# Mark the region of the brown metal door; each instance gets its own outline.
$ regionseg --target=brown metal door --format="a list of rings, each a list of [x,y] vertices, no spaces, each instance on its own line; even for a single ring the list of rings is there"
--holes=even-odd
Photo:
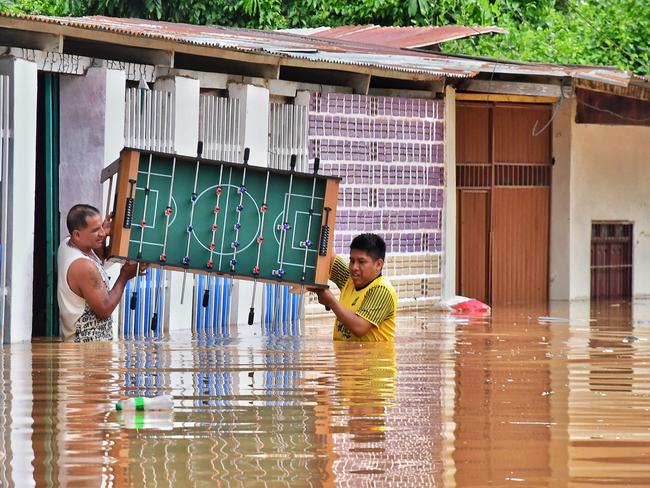
[[[550,129],[546,126],[550,117],[550,107],[545,105],[489,104],[459,103],[457,107],[457,166],[458,238],[457,293],[479,299],[492,304],[516,304],[545,302],[548,298],[548,285],[551,161]]]
[[[493,161],[494,175],[492,195],[492,245],[491,268],[491,296],[493,304],[516,304],[544,302],[548,300],[548,286],[551,161],[550,131],[546,126],[550,117],[550,107],[538,105],[496,105],[493,109]]]
[[[461,291],[461,295],[475,298],[487,303],[489,299],[488,269],[489,261],[487,239],[490,224],[489,211],[489,192],[484,190],[459,190],[457,199],[458,211],[458,241],[459,253],[463,258],[459,264],[457,271],[458,286]]]
[[[549,189],[544,188],[528,189],[494,188],[493,193],[491,283],[492,281],[492,304],[507,304],[542,303],[548,299],[548,269]]]
[[[457,293],[489,303],[489,245],[491,177],[489,124],[490,110],[488,105],[468,104],[458,104],[457,111],[457,216]]]

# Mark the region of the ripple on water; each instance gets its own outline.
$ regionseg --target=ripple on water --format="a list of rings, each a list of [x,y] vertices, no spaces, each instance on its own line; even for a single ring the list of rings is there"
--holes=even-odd
[[[643,301],[634,303],[556,304],[541,307],[495,308],[492,317],[401,313],[395,345],[332,343],[330,323],[310,322],[299,335],[267,337],[262,329],[243,328],[227,337],[195,337],[177,332],[170,339],[79,345],[44,341],[4,347],[2,355],[0,462],[0,486],[58,485],[171,486],[190,479],[193,485],[224,484],[307,486],[497,486],[506,485],[565,486],[571,484],[650,485],[650,366],[650,305]],[[114,403],[125,396],[171,394],[174,398],[173,412],[115,413]]]

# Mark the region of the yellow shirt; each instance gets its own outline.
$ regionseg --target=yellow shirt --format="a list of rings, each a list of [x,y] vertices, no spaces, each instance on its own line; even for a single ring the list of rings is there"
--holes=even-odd
[[[361,337],[357,337],[350,331],[337,319],[335,320],[333,338],[337,340],[370,342],[375,341],[392,341],[394,337],[397,302],[397,296],[394,289],[387,279],[380,275],[369,284],[358,291],[351,280],[348,266],[342,258],[336,256],[330,268],[330,278],[341,290],[339,301],[343,307],[352,311],[357,315],[369,321],[373,326],[370,331]]]

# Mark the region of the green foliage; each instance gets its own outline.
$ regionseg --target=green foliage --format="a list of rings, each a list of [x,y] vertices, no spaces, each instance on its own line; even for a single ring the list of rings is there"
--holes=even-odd
[[[611,65],[644,74],[650,72],[650,5],[647,0],[355,0],[177,0],[170,2],[159,0],[0,0],[0,10],[16,13],[38,13],[46,15],[105,15],[119,17],[132,17],[198,24],[270,29],[370,24],[399,26],[420,25],[492,25],[509,29],[506,35],[485,35],[443,44],[445,52],[521,60],[567,64]]]
[[[16,2],[9,0],[0,0],[0,11],[9,13],[18,14],[49,15],[56,15],[60,14],[60,9],[52,0],[23,0]]]
[[[494,36],[480,36],[443,44],[446,52],[514,59],[514,60],[548,62],[562,64],[608,65],[643,74],[650,73],[650,5],[646,0],[567,0],[563,2],[537,2],[533,5],[503,0],[492,1],[494,15],[492,23],[509,30],[509,34]],[[457,23],[468,24],[469,18],[458,18]]]

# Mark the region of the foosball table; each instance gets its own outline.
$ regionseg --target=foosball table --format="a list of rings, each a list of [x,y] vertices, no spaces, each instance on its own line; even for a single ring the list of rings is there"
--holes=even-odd
[[[102,171],[102,182],[109,180],[109,201],[113,201],[113,226],[107,254],[109,259],[134,261],[186,272],[222,275],[230,278],[297,285],[303,287],[327,287],[340,178],[318,175],[319,160],[314,160],[314,173],[295,172],[295,157],[292,157],[290,170],[278,170],[248,164],[248,150],[244,150],[244,160],[240,163],[202,159],[200,142],[198,156],[194,158],[125,148],[117,161]],[[116,183],[113,197],[113,179]]]

